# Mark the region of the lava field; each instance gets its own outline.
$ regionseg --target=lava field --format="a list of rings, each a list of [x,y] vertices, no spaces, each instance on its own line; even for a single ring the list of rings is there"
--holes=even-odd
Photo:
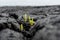
[[[52,6],[32,6],[34,7],[30,6],[25,6],[27,7],[19,6],[10,6],[0,7],[0,14],[3,13],[12,13],[13,14],[14,13],[18,15],[19,16],[24,15],[24,13],[28,14],[33,17],[39,17],[41,19],[39,19],[41,23],[41,25],[45,24],[45,27],[42,29],[37,31],[34,36],[31,40],[60,40],[60,5],[54,5]],[[0,33],[0,40],[24,40],[24,39],[23,36],[24,38],[23,34],[16,31],[12,30],[8,28],[1,30]],[[47,15],[44,19],[45,14],[49,15],[48,16]]]

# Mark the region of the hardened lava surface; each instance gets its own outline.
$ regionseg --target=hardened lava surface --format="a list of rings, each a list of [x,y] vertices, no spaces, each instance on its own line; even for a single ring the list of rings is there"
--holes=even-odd
[[[56,6],[41,6],[33,7],[27,6],[29,7],[16,6],[17,7],[13,6],[14,7],[11,6],[7,7],[9,6],[1,7],[0,8],[0,13],[15,13],[19,15],[20,16],[24,14],[25,13],[29,14],[30,15],[35,17],[36,16],[41,17],[45,15],[43,14],[49,14],[46,18],[40,19],[42,18],[38,19],[41,20],[41,23],[44,23],[46,24],[44,28],[40,30],[38,30],[32,39],[33,40],[60,40],[60,14],[59,16],[60,10],[60,6],[58,5]],[[2,29],[4,30],[0,31],[0,40],[24,40],[23,37],[22,33],[17,32],[10,29]],[[44,24],[40,24],[42,25]],[[41,16],[41,14],[42,14],[42,15]]]

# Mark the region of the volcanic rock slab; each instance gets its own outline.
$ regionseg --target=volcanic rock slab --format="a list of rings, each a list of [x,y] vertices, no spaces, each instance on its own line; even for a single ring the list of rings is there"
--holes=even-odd
[[[0,34],[0,40],[23,40],[23,35],[22,34],[9,29],[5,29],[1,31]]]

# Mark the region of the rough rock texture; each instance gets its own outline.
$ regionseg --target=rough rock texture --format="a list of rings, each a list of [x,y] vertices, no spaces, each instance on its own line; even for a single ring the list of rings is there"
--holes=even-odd
[[[42,30],[38,30],[35,35],[32,39],[33,40],[60,40],[60,6],[41,6],[33,7],[27,6],[29,7],[21,7],[23,6],[19,7],[21,6],[11,7],[5,6],[7,7],[0,7],[0,13],[15,13],[19,15],[19,16],[24,14],[25,13],[29,14],[30,15],[35,17],[36,16],[41,17],[41,13],[42,15],[46,14],[49,14],[49,16],[41,20],[43,21],[40,22],[46,21],[44,22],[48,22],[47,23],[43,29]],[[9,29],[5,29],[1,31],[0,34],[0,40],[23,40],[23,35],[22,34]]]
[[[0,40],[23,40],[23,35],[22,34],[9,29],[5,29],[1,31],[0,34]]]

